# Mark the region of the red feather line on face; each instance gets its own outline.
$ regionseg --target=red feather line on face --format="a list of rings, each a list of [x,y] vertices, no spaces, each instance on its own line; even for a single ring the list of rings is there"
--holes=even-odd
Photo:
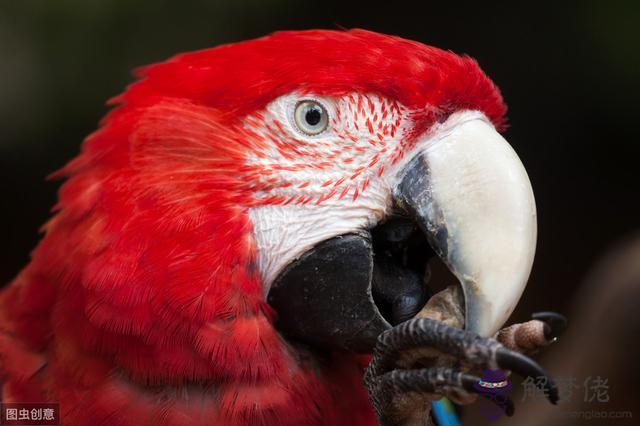
[[[378,162],[393,165],[414,145],[415,139],[403,141],[399,147],[389,133],[385,134],[381,129],[392,128],[395,133],[406,112],[406,108],[401,109],[393,102],[376,95],[357,94],[333,100],[335,104],[331,111],[335,114],[331,128],[317,139],[299,140],[273,117],[280,115],[280,107],[274,107],[264,114],[244,120],[255,140],[259,141],[259,147],[253,150],[249,162],[254,168],[251,174],[246,175],[254,196],[252,206],[286,205],[295,200],[295,205],[318,205],[326,202],[345,199],[355,202],[364,192],[377,171],[374,167]],[[356,110],[366,104],[367,109],[364,115],[359,117],[355,114],[344,114],[344,118],[337,111]],[[358,121],[367,125],[356,136],[352,132]],[[323,173],[334,178],[332,187],[321,177]],[[387,149],[388,142],[395,147],[393,151]]]
[[[144,78],[111,102],[119,105],[101,123],[102,128],[85,140],[81,154],[56,175],[69,178],[60,191],[56,216],[44,227],[46,235],[33,253],[31,264],[0,294],[0,369],[4,400],[60,402],[66,424],[97,422],[145,424],[155,421],[170,423],[263,424],[374,424],[362,383],[359,360],[343,355],[320,364],[308,353],[285,342],[272,327],[273,313],[264,301],[256,260],[256,250],[248,209],[257,203],[313,203],[309,197],[254,199],[255,190],[267,191],[270,185],[290,186],[275,179],[266,168],[246,165],[249,154],[259,157],[268,143],[240,123],[247,114],[260,121],[259,111],[275,97],[298,90],[336,98],[353,92],[376,94],[392,101],[366,126],[371,134],[394,136],[400,121],[381,128],[374,123],[400,111],[399,103],[415,112],[413,131],[419,134],[439,118],[459,109],[481,109],[498,127],[504,124],[505,107],[498,91],[472,59],[394,37],[357,30],[345,32],[333,31],[286,32],[252,41],[185,54],[137,71]],[[362,195],[370,182],[354,172],[352,178],[324,182],[326,198]],[[371,136],[369,143],[381,152],[367,163],[379,177],[384,171],[383,157],[402,153],[384,151],[384,137]],[[370,114],[368,100],[359,95],[346,114]],[[280,148],[294,160],[305,151],[294,143]],[[274,122],[272,143],[278,143],[283,128]],[[314,167],[327,167],[331,162],[317,158]],[[343,140],[356,141],[347,133]]]

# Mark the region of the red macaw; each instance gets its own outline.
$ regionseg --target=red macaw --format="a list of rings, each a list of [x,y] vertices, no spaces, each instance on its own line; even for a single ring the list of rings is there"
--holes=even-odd
[[[535,247],[536,227],[534,198],[523,166],[498,131],[504,128],[506,107],[497,88],[471,58],[396,37],[360,30],[279,32],[259,39],[183,54],[135,72],[140,79],[108,104],[116,106],[84,142],[81,153],[53,176],[65,178],[53,218],[43,227],[44,235],[26,268],[0,293],[0,377],[3,402],[38,401],[59,402],[64,424],[370,425],[384,420],[390,394],[411,389],[430,394],[467,387],[468,374],[447,369],[438,380],[391,367],[388,355],[424,343],[475,365],[497,365],[520,371],[540,371],[532,361],[516,355],[490,339],[513,310],[528,277]],[[459,279],[464,293],[464,331],[427,319],[411,320],[430,297],[425,262],[435,253]],[[379,346],[364,387],[363,373],[380,333]]]

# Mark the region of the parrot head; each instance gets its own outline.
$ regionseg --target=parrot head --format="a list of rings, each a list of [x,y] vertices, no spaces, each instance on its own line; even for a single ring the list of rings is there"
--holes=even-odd
[[[499,132],[504,128],[506,108],[498,90],[471,58],[398,38],[361,30],[341,31],[280,32],[260,39],[184,54],[137,71],[142,78],[111,102],[120,105],[105,118],[100,129],[86,140],[82,154],[60,172],[70,178],[61,190],[62,212],[48,226],[50,235],[65,222],[86,224],[66,239],[74,245],[64,257],[84,257],[82,272],[66,270],[67,275],[80,276],[86,290],[119,307],[150,301],[134,318],[109,316],[108,327],[143,330],[152,310],[164,318],[186,317],[191,325],[241,317],[247,312],[266,311],[284,335],[304,341],[368,352],[380,332],[418,313],[430,296],[426,262],[437,255],[457,278],[464,292],[465,328],[486,336],[493,334],[511,314],[526,284],[534,255],[536,235],[536,212],[531,186],[520,160]],[[90,313],[93,324],[101,324],[99,308]]]

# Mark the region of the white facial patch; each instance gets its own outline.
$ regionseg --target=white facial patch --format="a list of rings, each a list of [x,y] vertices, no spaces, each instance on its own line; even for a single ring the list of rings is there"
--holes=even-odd
[[[327,98],[304,94],[292,94],[278,98],[267,106],[264,112],[247,118],[245,127],[261,141],[249,159],[248,164],[260,170],[262,174],[255,186],[255,197],[265,203],[250,209],[258,251],[258,261],[266,294],[275,278],[284,267],[316,244],[329,238],[371,227],[384,217],[391,204],[391,183],[408,150],[406,134],[413,124],[404,106],[376,95],[351,94],[340,98]],[[329,115],[329,124],[326,130],[315,136],[306,135],[297,128],[293,117],[295,106],[302,100],[315,100],[324,107]]]

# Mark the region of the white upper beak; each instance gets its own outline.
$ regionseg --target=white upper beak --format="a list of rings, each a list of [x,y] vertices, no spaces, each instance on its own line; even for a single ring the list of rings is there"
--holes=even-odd
[[[485,336],[493,335],[505,322],[514,309],[524,289],[529,276],[535,252],[537,227],[534,195],[526,171],[513,149],[481,113],[465,112],[454,115],[438,129],[427,134],[417,145],[421,147],[412,161],[400,174],[401,183],[395,191],[397,198],[416,214],[432,246],[463,286],[465,298],[465,328]],[[412,177],[412,170],[417,167],[422,170]]]

